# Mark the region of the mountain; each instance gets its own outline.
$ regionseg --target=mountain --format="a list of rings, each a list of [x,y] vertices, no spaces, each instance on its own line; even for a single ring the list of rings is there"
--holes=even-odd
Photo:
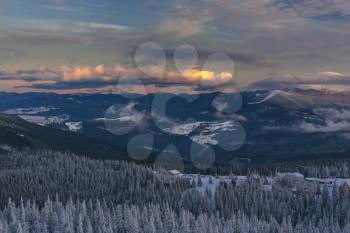
[[[306,159],[324,157],[341,157],[349,155],[350,109],[350,95],[345,93],[332,93],[320,91],[293,89],[295,90],[282,91],[280,90],[251,92],[246,95],[247,100],[242,109],[242,114],[248,119],[250,123],[245,125],[250,137],[246,144],[245,151],[253,155],[262,154],[264,158],[269,155],[280,160],[301,158]]]
[[[16,116],[3,114],[0,114],[0,147],[3,152],[11,150],[14,148],[43,149],[55,150],[71,152],[92,157],[104,159],[125,159],[118,152],[119,150],[117,145],[79,134],[74,133],[30,123]]]
[[[42,145],[51,145],[43,135],[61,135],[62,140],[61,147],[91,153],[98,151],[107,151],[104,156],[109,157],[115,152],[122,154],[142,155],[139,159],[155,160],[161,156],[168,158],[179,156],[191,161],[196,154],[214,154],[216,162],[227,164],[246,162],[260,163],[303,159],[346,157],[350,156],[350,94],[316,90],[286,89],[256,90],[246,90],[238,94],[213,93],[197,95],[185,94],[178,96],[167,93],[131,96],[112,94],[74,94],[64,95],[44,93],[28,93],[22,94],[0,93],[0,111],[7,114],[13,114],[33,123],[30,127],[37,127],[35,136]],[[16,139],[26,146],[36,140],[28,140],[26,134],[23,138],[17,135]],[[71,142],[76,140],[64,140],[66,134],[83,141],[77,145]],[[60,147],[56,142],[55,148]]]

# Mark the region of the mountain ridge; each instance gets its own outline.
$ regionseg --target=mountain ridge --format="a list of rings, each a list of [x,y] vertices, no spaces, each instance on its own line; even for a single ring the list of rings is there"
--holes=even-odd
[[[294,158],[303,159],[332,156],[349,157],[350,130],[350,94],[330,93],[314,90],[310,91],[298,89],[292,90],[252,91],[241,92],[239,99],[237,93],[231,94],[215,93],[179,96],[172,98],[165,110],[169,123],[166,127],[162,128],[157,122],[161,119],[163,110],[156,107],[152,103],[156,95],[152,94],[135,98],[130,100],[121,95],[115,94],[91,94],[87,95],[67,94],[63,95],[43,93],[8,94],[0,92],[0,111],[19,113],[28,115],[27,119],[38,119],[43,121],[50,130],[58,129],[64,132],[71,130],[76,132],[76,136],[90,139],[89,144],[94,140],[110,149],[108,158],[114,149],[121,154],[127,154],[127,146],[129,141],[136,136],[146,134],[154,135],[154,145],[142,145],[138,148],[141,152],[146,148],[153,150],[151,157],[156,159],[157,151],[161,151],[170,144],[175,144],[186,160],[190,160],[188,151],[192,142],[204,147],[210,147],[214,149],[218,161],[223,163],[247,158],[253,162],[271,162]],[[225,132],[235,129],[236,125],[241,125],[245,131],[246,137],[240,148],[230,151],[220,148],[220,140],[226,137]],[[114,106],[115,110],[112,115],[108,116],[114,119],[123,119],[123,126],[130,126],[131,130],[125,134],[117,135],[109,129],[106,123],[106,111]],[[184,134],[176,130],[188,123],[188,118],[197,125]],[[140,114],[142,120],[135,125],[133,114]],[[223,124],[227,122],[234,128],[221,127],[217,128],[213,126]],[[50,123],[52,119],[56,119],[61,116],[68,116],[61,121]],[[226,108],[233,103],[232,109]],[[173,94],[163,94],[169,97]],[[194,98],[193,102],[187,101]]]

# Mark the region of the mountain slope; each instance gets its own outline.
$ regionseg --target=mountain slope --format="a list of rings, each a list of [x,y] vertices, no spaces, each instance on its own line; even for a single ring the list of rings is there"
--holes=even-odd
[[[0,114],[0,144],[6,147],[7,146],[18,148],[26,148],[35,149],[44,148],[52,150],[69,151],[82,155],[86,155],[97,158],[114,159],[125,159],[125,157],[118,155],[118,145],[102,141],[95,138],[89,137],[74,133],[46,127],[30,123],[16,116],[3,114]]]
[[[63,95],[40,93],[30,93],[22,94],[0,93],[0,111],[15,114],[29,120],[38,120],[38,124],[48,125],[49,129],[26,123],[16,117],[15,123],[20,125],[25,124],[24,130],[20,128],[13,132],[12,127],[5,127],[1,130],[2,144],[19,145],[30,148],[42,147],[69,150],[81,154],[92,154],[97,157],[120,158],[113,153],[126,155],[129,141],[140,135],[146,135],[154,139],[152,144],[144,144],[143,140],[132,146],[134,150],[146,154],[151,151],[150,157],[155,158],[172,143],[183,157],[189,161],[191,146],[193,142],[203,148],[214,148],[217,163],[230,163],[241,159],[254,162],[266,162],[331,157],[350,157],[350,94],[311,90],[290,89],[286,90],[263,90],[245,91],[237,95],[224,95],[220,93],[203,94],[198,96],[192,95],[182,95],[171,99],[164,112],[164,106],[153,105],[154,98],[164,95],[164,100],[172,94],[143,95],[133,99],[128,99],[116,94],[70,95]],[[235,140],[244,140],[241,147],[233,150],[224,147]],[[234,137],[241,124],[244,130],[244,137]],[[227,106],[233,106],[233,114],[225,112]],[[122,128],[131,129],[124,133],[118,134]],[[57,131],[53,128],[64,129]],[[79,133],[70,133],[69,130]]]

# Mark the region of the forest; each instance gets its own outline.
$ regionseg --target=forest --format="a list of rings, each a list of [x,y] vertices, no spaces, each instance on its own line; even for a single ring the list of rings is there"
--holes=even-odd
[[[232,184],[218,185],[215,191],[208,189],[201,193],[198,188],[202,186],[201,176],[192,181],[174,176],[163,168],[137,165],[129,162],[96,160],[58,152],[46,151],[35,151],[27,152],[14,151],[0,156],[0,233],[52,233],[65,232],[69,233],[94,232],[108,233],[117,232],[160,232],[223,232],[246,233],[291,233],[298,232],[343,233],[350,232],[350,190],[335,185],[331,188],[317,184],[314,189],[307,189],[302,185],[295,187],[283,179],[273,183],[271,190],[267,190],[251,178],[239,185]],[[342,171],[344,178],[348,173],[346,163],[341,161],[330,164],[325,163],[323,168],[319,163],[314,169],[328,170],[324,175],[331,177],[336,169]],[[270,171],[275,177],[276,167]],[[210,181],[219,175],[213,174]]]

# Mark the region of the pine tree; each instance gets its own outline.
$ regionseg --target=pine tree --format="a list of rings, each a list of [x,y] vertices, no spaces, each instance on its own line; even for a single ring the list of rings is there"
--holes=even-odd
[[[211,175],[209,177],[209,184],[213,184],[213,179]]]
[[[203,184],[202,181],[201,175],[198,175],[197,178],[197,185],[198,187],[202,187]]]

